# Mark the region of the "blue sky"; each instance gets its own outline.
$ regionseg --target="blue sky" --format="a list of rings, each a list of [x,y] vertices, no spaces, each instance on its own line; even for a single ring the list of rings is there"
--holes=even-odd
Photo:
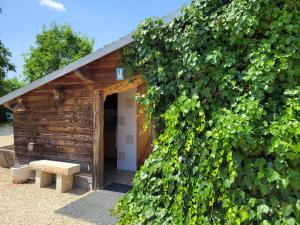
[[[185,4],[189,4],[190,0],[1,0],[0,7],[3,11],[0,15],[0,40],[9,48],[12,53],[11,61],[17,66],[16,73],[10,72],[7,76],[12,77],[22,74],[23,57],[22,54],[28,52],[29,46],[34,44],[36,34],[40,33],[43,25],[49,25],[53,20],[60,24],[65,23],[70,24],[75,31],[79,31],[86,34],[90,37],[95,39],[94,51],[95,50],[129,33],[145,18],[153,16],[163,16],[175,10]]]

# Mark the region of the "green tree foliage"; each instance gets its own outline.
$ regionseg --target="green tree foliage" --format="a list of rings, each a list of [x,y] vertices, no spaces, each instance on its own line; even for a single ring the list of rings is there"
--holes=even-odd
[[[1,40],[0,41],[0,85],[2,85],[1,83],[4,78],[5,80],[6,75],[8,71],[15,71],[15,67],[10,61],[11,53],[8,48],[5,47]],[[0,14],[2,13],[2,9],[0,7]],[[0,86],[0,91],[2,88],[2,86]]]
[[[10,61],[11,53],[8,48],[5,47],[1,40],[0,41],[0,97],[1,95],[1,94],[5,93],[5,88],[4,83],[7,81],[4,81],[6,77],[8,71],[15,71],[15,67]],[[0,13],[2,13],[2,9],[0,7]]]
[[[7,82],[6,78],[7,72],[11,71],[15,71],[15,66],[10,62],[11,52],[6,48],[2,42],[1,40],[0,42],[0,96],[1,96],[7,93],[6,90],[6,86],[5,86]]]
[[[300,2],[292,0],[201,0],[192,2],[191,6],[183,9],[182,16],[167,24],[158,19],[148,19],[140,25],[135,35],[136,42],[122,52],[122,60],[128,73],[141,73],[148,84],[147,94],[139,99],[141,103],[145,104],[157,130],[157,136],[153,146],[153,153],[135,176],[133,188],[118,204],[116,210],[119,216],[119,224],[296,224],[300,224],[300,23]]]
[[[0,43],[0,81],[4,79],[5,79],[6,75],[8,71],[15,71],[15,66],[10,62],[11,52],[6,48],[2,42],[1,40]]]
[[[24,86],[24,82],[16,77],[14,77],[10,79],[6,78],[1,82],[0,97],[12,92]],[[6,118],[5,113],[9,111],[8,109],[2,106],[0,106],[0,122],[4,122],[6,121],[5,116]]]
[[[7,72],[11,71],[15,71],[15,66],[10,62],[11,53],[8,48],[5,47],[1,40],[0,41],[0,97],[18,88],[22,85],[20,81],[19,82],[17,78],[10,79],[12,80],[6,78]],[[1,106],[0,107],[0,119],[1,121],[3,117],[4,119],[5,112],[8,110]],[[2,9],[0,7],[0,13],[2,13]]]
[[[16,77],[14,77],[10,79],[7,78],[2,81],[3,87],[0,92],[0,96],[4,95],[8,93],[10,93],[17,89],[22,88],[20,87],[24,86],[24,82]]]
[[[10,92],[11,89],[12,91],[13,84],[12,86],[13,82],[15,85],[18,81],[14,79],[11,84],[10,81],[12,80],[8,80],[6,77],[8,71],[15,71],[15,67],[10,61],[11,54],[9,50],[5,47],[3,43],[0,40],[0,97]],[[3,120],[5,113],[8,110],[1,106],[0,107],[0,123],[2,119]]]
[[[88,54],[92,51],[94,43],[94,39],[90,40],[86,35],[82,35],[79,33],[75,33],[69,25],[59,25],[55,23],[52,23],[49,28],[44,26],[41,33],[36,36],[35,46],[31,46],[29,53],[25,54],[24,57],[25,62],[24,65],[24,73],[25,79],[31,82],[44,76],[74,61]]]

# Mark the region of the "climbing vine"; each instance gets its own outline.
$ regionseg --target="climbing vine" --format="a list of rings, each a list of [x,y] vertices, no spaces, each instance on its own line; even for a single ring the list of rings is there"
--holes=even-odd
[[[145,105],[157,131],[152,154],[135,176],[133,189],[119,201],[116,208],[119,218],[119,224],[287,224],[300,224],[300,23],[300,1],[291,0],[194,0],[189,7],[183,8],[181,16],[168,23],[156,18],[145,20],[138,28],[135,34],[135,42],[122,51],[122,60],[128,74],[142,74],[148,86],[147,93],[139,98],[140,102]]]

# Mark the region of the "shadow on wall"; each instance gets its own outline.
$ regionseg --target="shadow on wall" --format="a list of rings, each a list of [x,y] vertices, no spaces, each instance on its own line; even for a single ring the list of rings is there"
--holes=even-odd
[[[116,224],[118,219],[114,216],[112,216],[112,212],[118,199],[123,196],[124,193],[128,191],[132,187],[125,185],[117,184],[113,183],[105,188],[105,190],[101,190],[94,192],[92,192],[81,198],[69,204],[62,208],[55,211],[55,213],[60,214],[71,217],[75,219],[81,220],[92,223],[97,224]]]

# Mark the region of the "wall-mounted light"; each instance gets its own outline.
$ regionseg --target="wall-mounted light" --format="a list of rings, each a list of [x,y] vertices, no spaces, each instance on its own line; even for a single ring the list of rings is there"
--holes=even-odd
[[[26,111],[26,109],[22,103],[22,98],[17,98],[18,103],[13,107],[13,111],[18,112],[22,112]]]
[[[32,138],[32,141],[29,142],[27,148],[28,146],[28,156],[29,154],[28,161],[28,166],[30,164],[31,158],[31,154],[34,149],[35,141],[34,143]]]

